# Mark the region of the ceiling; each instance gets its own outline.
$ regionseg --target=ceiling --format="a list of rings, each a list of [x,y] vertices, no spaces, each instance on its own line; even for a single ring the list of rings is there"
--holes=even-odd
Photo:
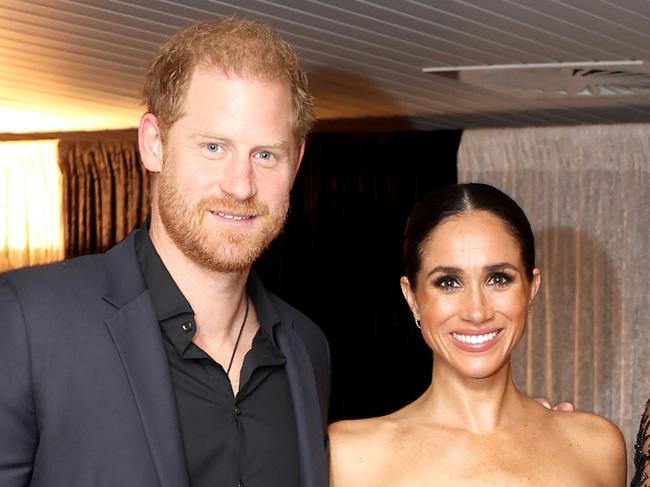
[[[436,0],[418,1],[396,0],[286,0],[282,1],[144,0],[131,1],[109,0],[1,0],[0,5],[0,133],[128,128],[137,125],[142,109],[138,99],[144,72],[157,47],[175,30],[197,19],[236,14],[269,22],[297,48],[316,96],[317,117],[321,120],[372,118],[418,129],[650,122],[650,0]],[[617,61],[647,61],[642,64],[618,66],[472,70],[437,74],[423,73],[423,67],[442,67],[541,63],[608,62]]]

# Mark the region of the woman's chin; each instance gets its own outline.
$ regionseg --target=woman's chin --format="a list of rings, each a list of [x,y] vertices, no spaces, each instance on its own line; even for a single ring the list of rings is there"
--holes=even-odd
[[[497,359],[496,357],[476,357],[466,360],[455,360],[450,364],[451,366],[461,378],[470,379],[486,379],[498,376],[503,370],[507,368],[508,361],[501,358]]]

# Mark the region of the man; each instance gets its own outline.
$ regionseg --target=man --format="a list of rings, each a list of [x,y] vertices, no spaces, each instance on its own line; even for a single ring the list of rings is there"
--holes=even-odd
[[[313,122],[311,95],[293,49],[267,26],[246,20],[227,19],[193,24],[174,35],[162,48],[146,76],[145,95],[148,110],[138,127],[141,161],[152,174],[152,220],[107,253],[9,273],[0,277],[0,372],[0,486],[161,486],[168,487],[237,486],[327,486],[326,424],[329,387],[329,358],[325,337],[309,319],[264,289],[250,266],[281,229],[287,213],[289,194],[303,154],[305,137]]]

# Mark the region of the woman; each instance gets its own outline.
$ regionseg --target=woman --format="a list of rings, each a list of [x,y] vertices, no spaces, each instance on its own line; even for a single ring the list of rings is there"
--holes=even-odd
[[[650,400],[648,400],[640,425],[635,446],[635,454],[634,458],[635,470],[635,474],[631,483],[631,487],[650,487]]]
[[[567,413],[550,411],[518,390],[511,376],[510,355],[523,334],[528,313],[540,284],[540,270],[535,267],[534,243],[530,224],[520,207],[503,192],[482,183],[450,186],[426,197],[412,212],[405,231],[404,253],[405,275],[401,279],[401,288],[423,337],[433,352],[434,364],[431,385],[419,399],[396,412],[384,417],[334,423],[331,427],[331,487],[436,486],[527,486],[617,487],[625,484],[625,446],[619,429],[604,418],[584,413]]]

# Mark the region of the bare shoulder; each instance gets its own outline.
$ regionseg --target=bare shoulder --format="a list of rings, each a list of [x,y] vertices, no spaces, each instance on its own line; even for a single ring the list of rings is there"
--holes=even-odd
[[[381,469],[387,450],[394,427],[390,417],[380,417],[360,420],[349,420],[332,423],[329,427],[330,451],[330,487],[343,487],[364,486],[368,485],[369,478],[373,477]]]
[[[626,450],[624,438],[619,428],[611,421],[604,417],[589,413],[579,412],[552,412],[553,421],[561,432],[567,447],[573,451],[584,463],[589,470],[597,474],[599,478],[603,479],[603,485],[620,486],[625,485],[626,473]]]
[[[583,442],[608,451],[608,453],[612,453],[622,449],[623,457],[625,446],[623,436],[619,428],[611,421],[605,417],[590,413],[582,412],[554,412],[552,413],[557,423],[572,436],[578,440]]]
[[[391,436],[391,431],[393,428],[393,421],[388,417],[378,417],[358,420],[348,420],[340,421],[330,424],[328,430],[330,441],[330,447],[333,453],[337,450],[349,450],[364,451],[372,445],[384,443],[386,439]]]

